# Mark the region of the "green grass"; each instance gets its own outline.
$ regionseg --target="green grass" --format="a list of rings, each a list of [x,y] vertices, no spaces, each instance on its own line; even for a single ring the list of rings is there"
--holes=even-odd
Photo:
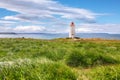
[[[120,68],[119,70],[120,64],[120,41],[118,40],[110,40],[92,39],[81,39],[77,40],[65,39],[43,40],[35,39],[24,39],[20,38],[18,39],[14,39],[10,38],[12,39],[0,39],[0,80],[119,80],[120,78]]]
[[[2,63],[6,65],[2,65],[0,68],[1,68],[0,71],[1,71],[0,75],[0,79],[3,80],[15,80],[13,79],[18,80],[76,80],[76,76],[75,75],[70,68],[63,64],[46,60],[44,59],[38,61],[32,60],[34,61],[28,60],[23,60],[21,63],[18,59],[18,62],[15,62],[10,64],[10,62],[5,64],[6,63]]]

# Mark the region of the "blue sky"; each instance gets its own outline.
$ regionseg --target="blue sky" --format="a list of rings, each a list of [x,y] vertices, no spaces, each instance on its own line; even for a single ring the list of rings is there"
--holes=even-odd
[[[27,33],[31,32],[35,32],[55,33],[65,33],[69,32],[69,28],[70,22],[74,22],[76,26],[76,32],[79,33],[109,33],[120,34],[120,10],[119,6],[120,4],[120,0],[77,0],[0,0],[0,32],[27,32]]]
[[[112,23],[119,23],[120,21],[119,22],[120,16],[119,17],[120,11],[120,7],[119,9],[120,5],[120,0],[91,0],[93,1],[89,0],[59,0],[61,3],[67,6],[75,7],[80,8],[86,9],[96,13],[104,13],[108,14],[108,15],[101,17],[97,18],[98,22],[105,23],[105,22]]]

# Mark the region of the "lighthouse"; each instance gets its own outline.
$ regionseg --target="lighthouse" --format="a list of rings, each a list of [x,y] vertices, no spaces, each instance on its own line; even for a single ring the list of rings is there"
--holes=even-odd
[[[70,38],[72,38],[72,40],[75,36],[75,26],[74,22],[71,22],[70,26],[69,37]]]

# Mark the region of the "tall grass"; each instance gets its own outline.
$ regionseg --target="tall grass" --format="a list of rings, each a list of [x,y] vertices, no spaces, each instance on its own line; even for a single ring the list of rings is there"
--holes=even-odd
[[[22,38],[16,39],[11,39],[13,38],[9,39],[0,39],[0,79],[3,80],[86,80],[84,79],[93,80],[107,80],[108,76],[110,80],[120,79],[118,75],[119,73],[118,64],[120,64],[120,41],[114,40],[98,40],[82,39],[78,40],[64,39],[45,40],[33,39],[20,39]],[[111,73],[112,69],[114,70],[115,68],[116,74],[113,70],[113,74],[112,72]],[[100,73],[101,77],[97,75],[99,75]]]
[[[93,69],[92,73],[89,74],[91,74],[90,77],[91,80],[119,80],[120,78],[120,65],[113,66],[112,64],[112,66],[108,66],[100,67]]]
[[[38,61],[34,60],[34,62],[31,60],[22,59],[20,59],[24,61],[17,60],[19,61],[16,62],[12,62],[10,65],[10,62],[5,62],[1,64],[0,65],[0,79],[3,80],[76,80],[77,78],[75,74],[70,68],[63,64],[54,62],[50,62],[49,60],[43,59]],[[45,60],[47,61],[44,61]]]

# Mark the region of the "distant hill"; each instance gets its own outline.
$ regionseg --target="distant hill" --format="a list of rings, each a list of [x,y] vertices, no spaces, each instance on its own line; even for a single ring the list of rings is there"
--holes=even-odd
[[[0,34],[15,34],[17,33],[11,32],[0,32]]]

